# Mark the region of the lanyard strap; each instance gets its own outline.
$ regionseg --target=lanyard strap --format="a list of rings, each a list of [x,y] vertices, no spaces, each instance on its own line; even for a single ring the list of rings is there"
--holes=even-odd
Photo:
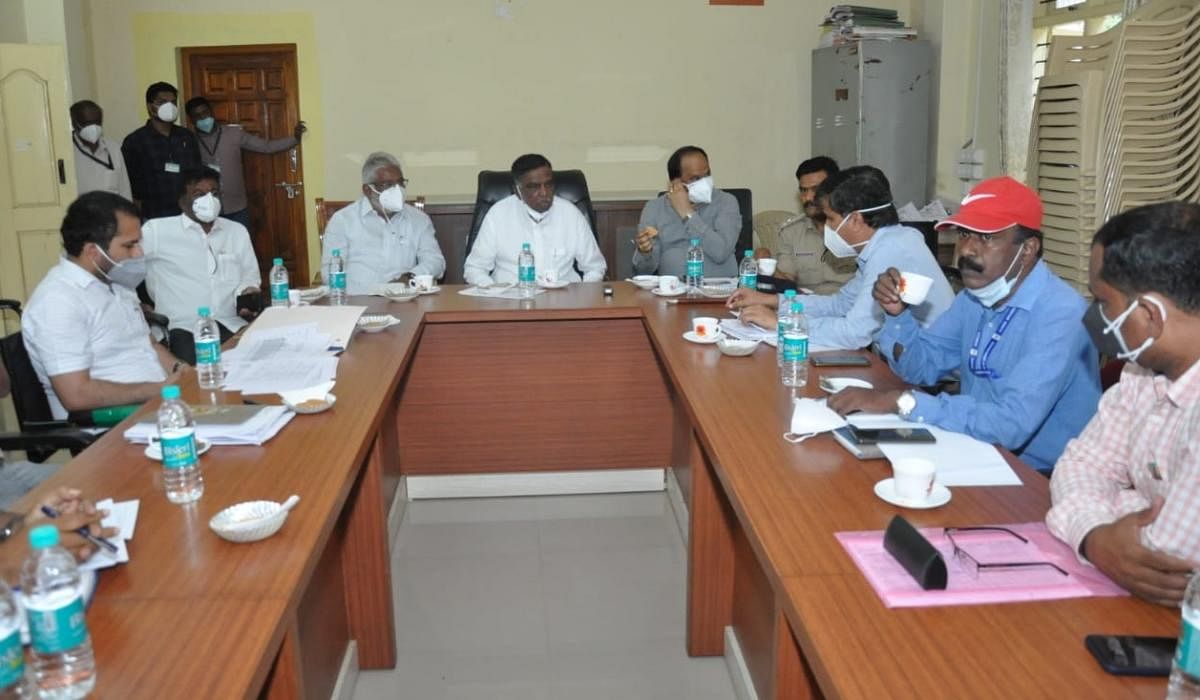
[[[999,373],[988,367],[988,361],[996,346],[1005,332],[1018,308],[1010,306],[1005,312],[998,327],[989,339],[981,355],[979,348],[983,332],[983,326],[982,319],[980,326],[977,330],[969,355],[969,369],[975,376],[994,379],[999,377]]]
[[[100,165],[110,170],[114,170],[112,157],[111,153],[106,150],[108,161],[107,163],[99,159],[87,149],[81,146],[78,139],[73,137],[73,141],[78,151],[88,158],[94,161]]]
[[[216,138],[212,148],[208,148],[203,137],[197,134],[197,139],[202,146],[214,160],[217,160],[216,153],[219,148],[223,130],[220,125],[217,128]]]

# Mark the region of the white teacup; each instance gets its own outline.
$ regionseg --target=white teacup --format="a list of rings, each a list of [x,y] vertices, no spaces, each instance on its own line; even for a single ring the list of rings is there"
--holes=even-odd
[[[895,493],[900,498],[911,502],[922,503],[928,500],[932,492],[936,473],[936,467],[933,462],[927,459],[916,457],[899,458],[893,462],[893,480]]]
[[[663,275],[658,279],[658,287],[661,292],[670,294],[678,291],[681,283],[679,278],[677,276]]]
[[[719,319],[712,317],[697,317],[692,319],[693,332],[698,338],[705,339],[715,338],[721,335],[722,332],[719,325]]]
[[[297,306],[301,305],[302,297],[300,290],[296,289],[288,289],[288,300],[289,306]]]
[[[901,301],[913,306],[921,305],[925,300],[932,286],[933,278],[912,272],[902,272],[899,288]]]
[[[419,274],[413,276],[409,282],[409,287],[423,291],[427,291],[433,288],[433,275],[429,274]]]
[[[538,275],[540,281],[547,284],[554,284],[558,281],[556,269],[547,269],[540,272]]]
[[[778,261],[774,258],[760,258],[758,261],[758,270],[760,274],[771,276],[775,273]]]

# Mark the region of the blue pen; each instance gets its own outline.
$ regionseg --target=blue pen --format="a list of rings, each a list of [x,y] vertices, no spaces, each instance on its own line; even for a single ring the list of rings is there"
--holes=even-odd
[[[92,535],[87,527],[76,529],[77,533],[96,546],[105,548],[110,552],[114,554],[119,552],[117,546],[102,538]],[[52,519],[56,519],[60,516],[59,512],[49,506],[43,505],[40,510],[48,517]]]

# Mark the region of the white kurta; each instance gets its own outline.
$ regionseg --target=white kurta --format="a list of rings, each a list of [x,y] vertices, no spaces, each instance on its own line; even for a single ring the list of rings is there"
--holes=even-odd
[[[127,199],[132,199],[130,183],[124,159],[119,146],[105,137],[101,137],[99,145],[94,153],[84,145],[77,135],[73,135],[75,168],[77,183],[77,193],[81,195],[93,191],[106,191],[121,195]]]
[[[581,281],[574,267],[576,263],[583,274],[583,281],[599,281],[603,279],[607,265],[586,217],[569,201],[556,197],[542,222],[534,222],[522,201],[514,194],[493,205],[487,213],[470,253],[465,261],[464,280],[471,285],[517,282],[517,261],[523,243],[530,243],[538,276],[548,269],[555,270],[558,280]]]
[[[362,198],[334,213],[326,227],[322,247],[322,272],[325,279],[333,249],[339,249],[346,264],[347,294],[368,294],[374,289],[407,273],[432,275],[436,279],[443,275],[446,267],[444,257],[437,242],[431,219],[423,211],[408,205],[385,221],[366,198]]]

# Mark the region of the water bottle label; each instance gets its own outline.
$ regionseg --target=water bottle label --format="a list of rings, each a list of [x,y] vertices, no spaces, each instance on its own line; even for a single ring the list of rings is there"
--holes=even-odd
[[[345,290],[346,286],[346,276],[345,272],[333,272],[330,276],[330,285],[331,289],[340,290]]]
[[[703,260],[699,261],[688,261],[686,264],[686,275],[689,277],[700,277],[703,273]]]
[[[83,643],[87,636],[87,631],[82,596],[76,596],[67,604],[56,609],[46,610],[37,610],[27,606],[32,645],[35,651],[44,654],[53,654],[72,649]]]
[[[6,689],[12,686],[23,678],[24,662],[24,654],[18,629],[14,629],[9,635],[0,641],[0,689]]]
[[[220,361],[220,345],[218,339],[213,339],[203,340],[195,342],[195,347],[196,361],[198,365],[205,364],[214,364]]]
[[[1182,622],[1182,629],[1178,646],[1175,657],[1175,665],[1181,669],[1189,676],[1195,677],[1200,676],[1200,634],[1195,626],[1184,616]]]
[[[164,467],[168,469],[176,469],[189,467],[197,462],[197,457],[195,448],[194,431],[189,431],[181,435],[164,436],[161,441]]]
[[[788,336],[784,338],[784,358],[785,362],[803,362],[807,361],[808,353],[808,336],[795,337]]]
[[[754,290],[757,289],[757,273],[753,274],[745,274],[741,275],[741,287]]]
[[[519,282],[524,283],[531,283],[535,282],[535,266],[527,266],[523,265],[519,267]]]
[[[286,302],[288,299],[288,283],[271,283],[271,297],[273,301],[281,301]]]

